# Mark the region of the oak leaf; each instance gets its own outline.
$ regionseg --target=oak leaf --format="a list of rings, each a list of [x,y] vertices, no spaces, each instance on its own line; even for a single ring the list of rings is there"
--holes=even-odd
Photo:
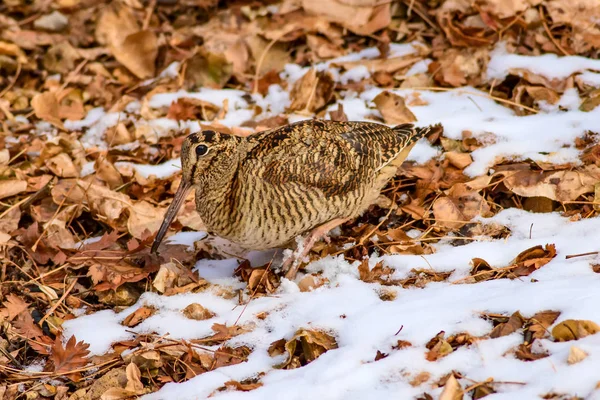
[[[64,347],[63,346],[61,336],[57,336],[55,341],[52,347],[52,351],[49,358],[53,365],[53,370],[57,373],[65,374],[72,380],[77,382],[80,378],[80,374],[74,371],[88,364],[90,360],[86,357],[89,355],[89,344],[82,341],[77,342],[75,336],[71,336]]]

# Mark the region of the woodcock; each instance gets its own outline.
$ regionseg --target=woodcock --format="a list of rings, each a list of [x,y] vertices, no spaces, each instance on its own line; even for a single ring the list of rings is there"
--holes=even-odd
[[[364,122],[338,122],[322,120],[307,120],[252,135],[244,138],[208,130],[188,135],[183,144],[181,154],[183,175],[182,180],[151,248],[154,254],[184,200],[189,188],[194,187],[196,191],[196,208],[209,233],[224,238],[249,250],[260,250],[281,247],[291,244],[296,237],[307,235],[305,241],[284,264],[289,280],[295,277],[300,261],[309,253],[311,246],[330,230],[344,222],[358,216],[377,200],[381,190],[394,175],[418,139],[430,132],[431,128],[416,128],[410,123],[391,128],[381,124]]]

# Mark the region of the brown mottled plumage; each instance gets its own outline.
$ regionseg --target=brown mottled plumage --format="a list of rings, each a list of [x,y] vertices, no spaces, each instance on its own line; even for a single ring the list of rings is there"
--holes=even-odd
[[[431,128],[419,129],[408,123],[392,128],[377,123],[357,122],[337,122],[322,120],[306,120],[243,138],[211,131],[190,134],[184,142],[181,153],[183,174],[182,183],[151,248],[155,252],[182,202],[188,187],[195,186],[197,210],[208,231],[248,249],[266,249],[284,246],[300,235],[313,231],[308,249],[304,249],[302,257],[323,233],[344,221],[358,216],[376,201],[387,181],[395,175],[398,166],[402,163],[417,140],[429,132]]]

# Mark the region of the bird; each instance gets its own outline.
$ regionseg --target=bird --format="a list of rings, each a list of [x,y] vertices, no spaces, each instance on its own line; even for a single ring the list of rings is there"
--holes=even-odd
[[[242,137],[207,129],[189,135],[183,142],[181,150],[182,179],[152,244],[151,253],[156,254],[159,246],[183,202],[189,189],[195,188],[196,209],[209,234],[228,240],[247,250],[261,250],[291,247],[297,238],[301,240],[295,251],[282,264],[286,279],[294,279],[303,260],[314,244],[336,227],[359,216],[379,198],[380,192],[397,171],[417,141],[428,134],[440,124],[419,129],[409,122],[393,127],[374,122],[351,121],[341,122],[319,119],[309,119]]]

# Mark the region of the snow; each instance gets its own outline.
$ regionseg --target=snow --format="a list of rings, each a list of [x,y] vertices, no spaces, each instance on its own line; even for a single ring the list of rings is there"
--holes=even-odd
[[[520,361],[509,352],[523,341],[520,332],[496,339],[488,339],[460,349],[435,362],[425,360],[426,342],[442,330],[449,334],[465,332],[478,337],[489,333],[493,325],[480,317],[481,313],[512,313],[518,310],[527,318],[544,309],[562,312],[557,322],[572,318],[600,322],[600,276],[589,267],[600,260],[593,256],[565,259],[566,255],[595,251],[600,240],[600,220],[593,218],[573,221],[556,213],[539,214],[507,208],[491,218],[477,218],[481,224],[500,224],[511,230],[508,239],[483,238],[458,247],[445,240],[433,245],[436,253],[424,256],[398,255],[371,256],[371,267],[381,260],[396,270],[394,278],[406,278],[414,267],[452,273],[447,282],[429,283],[423,288],[386,287],[398,296],[390,302],[380,299],[381,285],[359,281],[357,263],[351,264],[338,257],[327,257],[309,264],[308,271],[321,273],[330,282],[311,292],[300,292],[295,283],[284,280],[275,295],[252,299],[244,310],[237,298],[225,299],[215,291],[164,296],[149,292],[142,295],[136,304],[119,312],[107,310],[64,321],[65,337],[73,335],[89,344],[93,355],[111,351],[111,343],[133,337],[131,332],[154,333],[174,339],[197,339],[210,335],[214,323],[254,326],[251,331],[229,340],[228,345],[248,345],[253,351],[246,362],[204,373],[186,382],[166,384],[159,392],[144,396],[148,400],[206,398],[227,381],[248,379],[263,373],[262,387],[249,392],[219,392],[212,396],[217,399],[336,399],[412,398],[426,392],[437,398],[443,390],[430,384],[455,369],[471,380],[482,381],[490,377],[499,383],[490,399],[531,399],[552,391],[593,398],[600,364],[600,335],[592,335],[574,342],[556,343],[546,339],[535,342],[552,355],[533,362]],[[587,113],[578,110],[580,98],[575,89],[565,91],[557,105],[543,105],[539,114],[522,116],[474,88],[466,87],[448,91],[393,90],[404,97],[420,126],[442,122],[446,138],[461,139],[466,130],[485,144],[472,153],[473,162],[464,172],[473,177],[487,174],[497,161],[505,159],[577,164],[581,154],[573,142],[588,130],[597,131],[600,108]],[[195,97],[220,106],[227,98],[229,111],[219,123],[237,127],[246,120],[279,114],[289,103],[289,93],[278,85],[272,85],[266,96],[252,94],[251,99],[265,111],[256,117],[244,91],[203,89],[191,93],[183,91],[153,95],[148,104],[152,108],[167,107],[179,97]],[[600,61],[574,57],[541,56],[533,57],[510,55],[500,46],[492,54],[487,77],[501,79],[513,68],[523,68],[551,79],[578,73],[585,83],[600,86],[600,78],[589,70],[600,70]],[[329,351],[307,366],[293,370],[273,370],[283,357],[270,358],[267,350],[273,341],[291,338],[298,328],[323,329],[336,337],[339,348]],[[504,279],[468,284],[460,280],[469,274],[472,258],[481,257],[495,267],[505,266],[524,249],[554,243],[558,254],[551,262],[529,276],[514,280]],[[104,130],[123,118],[134,118],[136,124],[149,124],[156,128],[200,127],[195,122],[147,121],[133,115],[109,114],[94,108],[83,121],[68,121],[69,129],[84,130],[84,146],[100,144]],[[234,258],[222,260],[198,260],[194,269],[212,284],[237,289],[245,287],[232,273],[240,261]],[[384,89],[372,87],[359,94],[348,92],[339,101],[350,120],[370,120],[380,115],[371,100]],[[167,178],[179,170],[178,159],[153,166],[118,163],[146,177]],[[441,150],[421,139],[408,157],[421,164],[441,155]],[[156,306],[158,312],[133,329],[119,323],[142,305]],[[196,321],[185,318],[181,312],[190,303],[198,303],[217,314],[209,320]],[[206,235],[202,232],[182,232],[170,237],[169,242],[191,246]],[[568,365],[566,359],[573,344],[591,355],[576,365]],[[289,64],[281,75],[291,83],[303,75],[306,69]],[[339,75],[340,81],[366,78],[368,72],[358,67]],[[335,60],[352,61],[379,56],[374,48]],[[249,257],[253,265],[262,265],[273,257],[273,252],[253,252]],[[413,387],[409,382],[422,371],[431,374],[430,381]],[[392,46],[392,54],[409,54],[413,46]],[[409,341],[414,346],[397,351],[391,348],[399,340]],[[427,62],[413,66],[409,74],[424,72]],[[377,351],[390,354],[387,358],[374,362]],[[292,121],[309,117],[293,114]],[[418,239],[420,232],[413,230],[409,235]],[[331,61],[318,67],[330,68]],[[265,320],[255,317],[266,312]],[[85,174],[94,167],[85,165]],[[327,110],[337,110],[337,102]]]
[[[527,56],[508,53],[504,44],[498,44],[491,54],[491,59],[488,65],[487,76],[490,79],[504,79],[508,74],[511,69],[523,69],[550,79],[564,79],[576,73],[592,70],[600,71],[600,60],[596,60],[579,56],[565,56],[561,57],[554,54],[546,54],[538,56]]]
[[[302,293],[291,283],[282,286],[276,296],[252,300],[241,317],[239,324],[256,323],[253,331],[232,339],[231,344],[249,344],[254,350],[248,362],[207,373],[181,384],[168,384],[156,394],[148,395],[146,399],[183,399],[204,398],[227,380],[243,380],[264,371],[269,371],[262,379],[264,386],[249,393],[220,393],[217,398],[273,399],[284,392],[291,398],[315,397],[332,399],[389,397],[393,392],[405,399],[425,391],[439,395],[439,390],[431,390],[425,385],[412,388],[407,382],[419,372],[428,371],[435,381],[450,370],[460,371],[471,379],[522,382],[528,385],[500,385],[499,390],[507,392],[497,398],[525,398],[529,395],[561,390],[584,397],[593,389],[596,381],[590,373],[600,367],[600,359],[593,357],[573,366],[566,365],[566,360],[571,343],[539,342],[552,354],[548,358],[526,363],[504,353],[522,341],[518,333],[498,339],[489,339],[459,350],[436,362],[430,362],[424,359],[425,343],[443,329],[448,335],[465,331],[475,336],[488,334],[492,325],[479,317],[481,312],[510,313],[519,310],[525,317],[546,309],[562,311],[559,321],[571,318],[600,320],[600,293],[597,289],[600,279],[589,267],[590,259],[580,258],[565,260],[564,255],[590,250],[590,244],[600,241],[599,223],[596,219],[573,222],[556,214],[533,214],[511,208],[483,222],[506,224],[513,233],[509,239],[473,243],[459,247],[439,245],[437,253],[429,256],[385,256],[386,263],[398,269],[398,276],[407,275],[409,268],[432,268],[436,271],[456,270],[450,280],[461,278],[470,268],[469,261],[474,257],[483,257],[493,265],[505,265],[521,251],[538,244],[556,243],[558,257],[529,277],[519,280],[498,280],[474,284],[432,283],[423,289],[395,289],[399,296],[393,301],[383,301],[376,295],[380,286],[359,281],[356,266],[334,258],[317,261],[313,268],[322,269],[331,284],[309,293]],[[159,312],[131,330],[138,332],[153,332],[173,338],[190,339],[210,335],[212,323],[233,324],[242,312],[236,300],[226,300],[208,292],[164,297],[146,292],[135,305],[119,313],[104,311],[63,323],[68,333],[93,344],[90,350],[95,354],[107,351],[111,342],[128,338],[127,328],[117,324],[141,305],[154,305]],[[300,369],[288,371],[271,370],[281,359],[268,357],[267,350],[272,341],[291,337],[299,327],[321,328],[336,335],[339,348],[328,352],[314,362]],[[208,321],[190,321],[179,313],[187,304],[198,302],[218,315]],[[591,336],[577,341],[577,346],[592,354],[600,353],[600,336]],[[391,346],[399,339],[411,341],[413,347],[399,351],[391,351]],[[377,350],[390,354],[388,358],[372,363]],[[99,324],[105,327],[101,336],[91,327]],[[254,316],[261,312],[269,312],[264,322]],[[225,266],[227,260],[219,262],[229,272],[235,263]],[[531,240],[528,231],[532,223],[533,227]],[[225,282],[227,273],[223,273],[220,282]],[[237,282],[230,277],[231,285]]]

